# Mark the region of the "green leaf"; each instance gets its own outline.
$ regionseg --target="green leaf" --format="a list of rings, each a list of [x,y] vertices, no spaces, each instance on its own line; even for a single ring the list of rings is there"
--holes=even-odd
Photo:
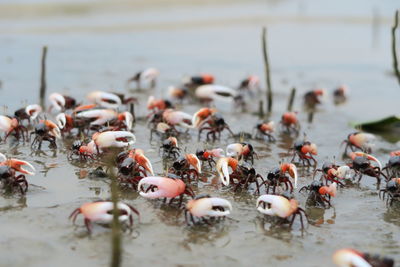
[[[361,123],[351,123],[351,125],[357,129],[362,130],[367,132],[371,132],[377,134],[381,136],[385,139],[390,142],[396,142],[400,140],[400,116],[390,116],[379,120]]]

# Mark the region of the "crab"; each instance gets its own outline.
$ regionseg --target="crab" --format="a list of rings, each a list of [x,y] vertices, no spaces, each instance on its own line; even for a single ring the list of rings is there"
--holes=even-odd
[[[197,149],[196,154],[197,157],[203,162],[208,162],[208,163],[211,168],[213,167],[212,164],[216,164],[214,158],[219,158],[224,156],[224,152],[223,149],[219,148],[215,148],[217,149],[206,150],[202,149]]]
[[[386,173],[388,178],[392,178],[399,177],[400,175],[400,155],[396,155],[394,152],[392,152],[388,162],[382,169],[382,171],[385,171],[386,169]]]
[[[385,189],[381,189],[379,192],[379,198],[380,196],[384,201],[386,196],[386,203],[387,206],[391,206],[395,200],[398,201],[400,200],[400,178],[393,178],[387,182],[386,187]]]
[[[202,139],[201,138],[201,134],[205,131],[207,132],[206,135],[206,140],[208,141],[210,140],[215,141],[220,139],[221,138],[221,134],[225,129],[231,134],[232,138],[234,135],[227,123],[225,121],[223,117],[219,113],[215,113],[207,119],[200,125],[203,125],[198,128],[198,140]]]
[[[300,192],[304,190],[308,191],[309,193],[307,200],[307,204],[311,206],[320,205],[318,206],[326,207],[326,203],[330,208],[332,206],[330,201],[331,197],[335,197],[336,195],[337,188],[337,184],[334,182],[328,186],[324,186],[322,182],[317,180],[314,180],[310,185],[302,187],[299,191]]]
[[[178,158],[172,165],[169,169],[168,172],[169,174],[173,174],[178,176],[179,177],[183,180],[188,182],[189,183],[193,180],[198,180],[199,176],[200,173],[201,175],[201,163],[197,156],[194,154],[185,154],[185,155]],[[193,169],[191,168],[189,167],[193,167]]]
[[[63,112],[68,109],[74,109],[77,103],[75,99],[69,96],[64,95],[57,93],[53,93],[49,95],[50,106],[49,107],[49,112],[54,113],[58,113]]]
[[[4,131],[5,132],[5,136],[4,141],[6,141],[8,137],[12,134],[18,140],[22,137],[23,141],[25,141],[28,137],[28,132],[27,128],[18,122],[17,118],[13,118],[6,116],[0,115],[0,131]]]
[[[347,139],[342,142],[342,144],[346,144],[344,153],[347,154],[348,147],[349,148],[350,148],[352,152],[356,151],[357,149],[362,151],[363,152],[368,153],[372,153],[371,152],[373,145],[372,143],[375,138],[376,137],[372,134],[360,132],[355,132],[348,135]]]
[[[235,158],[239,160],[243,159],[246,162],[250,161],[252,165],[253,163],[254,165],[254,156],[258,157],[257,153],[255,152],[253,147],[251,144],[247,143],[235,143],[227,146],[226,151],[227,156]]]
[[[163,141],[162,144],[159,149],[162,150],[162,154],[163,158],[168,158],[177,159],[180,155],[180,149],[178,146],[178,142],[176,138],[174,137],[169,137]]]
[[[146,198],[153,199],[159,199],[163,198],[165,204],[168,198],[170,206],[179,196],[178,206],[182,206],[183,196],[187,195],[193,198],[195,197],[193,190],[188,186],[179,178],[162,177],[156,176],[144,177],[146,178],[141,179],[138,185],[138,191],[141,196]]]
[[[61,135],[60,130],[57,125],[53,122],[49,120],[43,120],[45,121],[41,121],[36,125],[35,126],[35,130],[29,135],[35,135],[35,137],[31,145],[31,149],[37,145],[37,149],[40,150],[42,145],[43,140],[44,141],[48,141],[49,143],[49,147],[52,148],[57,148],[56,139],[57,138],[61,138]]]
[[[188,225],[192,224],[192,225],[205,223],[206,224],[210,224],[210,222],[218,221],[231,213],[232,209],[232,206],[230,202],[224,199],[220,198],[212,197],[209,195],[198,195],[193,199],[189,200],[185,208],[185,220]]]
[[[294,134],[296,137],[299,133],[300,127],[297,116],[297,112],[285,112],[282,116],[280,123],[281,127],[284,131],[284,132],[290,134]]]
[[[13,190],[14,188],[18,188],[22,195],[26,193],[28,189],[28,183],[26,179],[25,174],[30,175],[34,175],[35,168],[28,162],[26,161],[10,158],[12,159],[7,159],[4,155],[0,153],[1,162],[0,163],[0,181],[2,182],[3,186],[6,190]],[[31,170],[24,169],[23,166],[27,166]],[[17,172],[22,173],[17,175]]]
[[[240,190],[238,189],[247,190],[251,184],[255,183],[256,185],[256,189],[255,194],[259,195],[260,193],[260,187],[265,183],[264,179],[261,175],[257,173],[255,169],[248,164],[244,164],[238,166],[237,170],[230,174],[230,180],[231,182],[234,186],[234,192],[236,192]]]
[[[285,190],[286,192],[289,188],[291,193],[292,193],[294,188],[297,188],[297,182],[298,176],[297,169],[295,165],[290,163],[282,163],[279,167],[272,170],[267,174],[267,179],[265,179],[264,183],[266,187],[266,193],[268,194],[270,193],[270,189],[272,186],[272,193],[275,194],[276,192],[276,188],[278,187],[282,187],[282,184],[285,185]],[[286,176],[286,173],[289,173],[290,177],[294,178],[294,187],[288,176]]]
[[[29,122],[35,120],[42,111],[42,107],[40,105],[34,104],[32,104],[17,110],[14,113],[15,118],[16,118],[21,122],[25,120],[26,120]]]
[[[221,181],[225,186],[229,186],[229,183],[230,185],[232,179],[231,179],[229,171],[229,167],[233,170],[232,174],[233,174],[237,171],[238,167],[238,160],[228,157],[222,157],[220,158],[219,158],[216,164],[216,169],[218,174]]]
[[[360,182],[363,176],[364,175],[365,175],[376,178],[377,182],[377,188],[379,188],[381,180],[381,176],[383,176],[387,181],[387,178],[381,170],[382,166],[379,160],[371,155],[366,153],[360,152],[353,152],[349,154],[352,160],[352,163],[348,164],[349,167],[354,170],[355,174],[354,173],[353,179],[355,179],[358,175],[358,183]],[[374,166],[371,164],[371,160],[377,163],[378,165],[379,166]]]
[[[265,139],[266,136],[270,142],[272,142],[276,141],[275,137],[271,134],[275,131],[274,122],[272,121],[270,121],[265,123],[260,123],[256,125],[255,130],[256,128],[256,133],[254,137],[257,139]]]
[[[326,93],[324,89],[317,89],[307,92],[304,96],[304,102],[305,106],[311,109],[314,109],[316,105],[321,104],[321,100],[320,97],[323,97]]]
[[[261,213],[270,216],[276,216],[284,220],[283,223],[289,223],[289,227],[293,227],[292,226],[296,217],[296,216],[300,216],[301,228],[303,231],[304,229],[303,215],[304,215],[308,223],[308,219],[307,215],[303,209],[299,207],[298,201],[294,199],[290,196],[284,197],[286,196],[272,195],[267,194],[259,197],[257,200],[256,209]]]
[[[334,182],[338,184],[340,186],[344,186],[344,184],[340,181],[338,180],[347,178],[348,175],[350,170],[349,166],[345,165],[343,166],[339,166],[335,164],[328,162],[324,162],[321,169],[316,169],[314,170],[313,179],[317,173],[321,171],[322,174],[320,178],[321,181],[325,181],[325,184],[328,185],[328,182]]]
[[[89,159],[90,159],[94,160],[97,153],[96,145],[95,145],[94,141],[90,141],[86,146],[82,141],[78,140],[76,140],[71,144],[71,149],[68,154],[68,159],[71,160],[75,157],[73,156],[78,156],[80,161],[85,161]]]
[[[98,202],[84,203],[81,207],[74,210],[69,217],[75,225],[76,218],[79,214],[83,214],[84,218],[85,225],[90,235],[92,232],[92,223],[106,224],[110,224],[113,220],[114,215],[113,214],[114,207],[114,203],[109,201],[96,201]],[[140,217],[139,211],[130,205],[121,202],[117,202],[118,216],[119,221],[123,223],[129,220],[129,227],[133,227],[133,213]]]
[[[317,162],[313,155],[317,155],[317,145],[308,141],[302,141],[300,140],[295,142],[293,147],[292,150],[294,151],[293,156],[291,162],[293,162],[297,156],[303,165],[308,167],[317,165]],[[313,164],[311,162],[312,160]]]

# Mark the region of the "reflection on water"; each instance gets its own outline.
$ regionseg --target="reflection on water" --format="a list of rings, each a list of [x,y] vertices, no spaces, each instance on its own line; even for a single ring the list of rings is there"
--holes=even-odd
[[[392,206],[387,207],[387,209],[383,216],[384,221],[391,223],[397,226],[400,226],[400,201],[394,201],[392,205]]]

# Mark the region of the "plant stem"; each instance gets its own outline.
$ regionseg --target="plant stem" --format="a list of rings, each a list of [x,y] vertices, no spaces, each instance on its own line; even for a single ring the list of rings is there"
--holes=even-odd
[[[293,87],[290,94],[288,104],[287,110],[290,111],[292,111],[292,107],[293,107],[294,100],[296,93],[296,89],[297,88]]]
[[[268,57],[267,46],[267,28],[263,26],[262,35],[262,42],[263,54],[265,69],[265,74],[267,90],[266,94],[267,106],[267,111],[269,115],[272,111],[273,100],[272,97],[272,90],[270,76],[270,70]]]
[[[40,89],[40,105],[44,108],[45,108],[45,104],[46,86],[46,62],[47,50],[47,46],[44,46],[42,50],[41,70]]]
[[[394,24],[392,28],[392,48],[393,62],[393,66],[394,72],[396,76],[399,83],[400,85],[400,73],[398,65],[397,55],[396,48],[396,32],[399,22],[399,12],[397,9],[395,13]]]

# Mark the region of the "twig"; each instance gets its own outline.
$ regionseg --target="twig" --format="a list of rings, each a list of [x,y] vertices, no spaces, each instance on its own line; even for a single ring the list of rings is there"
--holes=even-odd
[[[262,35],[262,42],[263,54],[265,69],[265,73],[267,90],[266,94],[267,106],[267,111],[269,115],[272,111],[272,106],[273,102],[272,95],[272,90],[270,76],[270,70],[268,57],[267,46],[267,28],[263,26]]]
[[[113,160],[115,157],[115,153],[112,153],[107,161],[109,166],[109,176],[111,180],[111,199],[113,203],[113,210],[112,233],[112,241],[111,239],[112,249],[111,262],[110,267],[117,267],[121,266],[122,243],[121,240],[121,225],[119,221],[119,210],[117,206],[118,200],[118,187],[115,174],[113,170]]]
[[[290,94],[288,104],[287,110],[290,111],[292,111],[292,107],[293,107],[294,100],[296,93],[296,89],[297,88],[293,87]]]
[[[130,103],[130,107],[129,105],[130,109],[130,113],[132,114],[133,118],[133,123],[136,123],[135,109],[135,105],[134,103]]]
[[[397,9],[395,13],[394,24],[392,28],[392,46],[393,64],[394,72],[398,80],[398,81],[400,85],[400,72],[398,66],[397,54],[396,49],[396,32],[399,22],[399,12]]]
[[[264,118],[264,105],[263,100],[260,100],[259,103],[259,110],[258,114],[260,118]]]
[[[41,70],[40,91],[40,103],[43,108],[45,108],[45,104],[46,86],[46,62],[47,50],[47,46],[44,46],[42,50]]]

